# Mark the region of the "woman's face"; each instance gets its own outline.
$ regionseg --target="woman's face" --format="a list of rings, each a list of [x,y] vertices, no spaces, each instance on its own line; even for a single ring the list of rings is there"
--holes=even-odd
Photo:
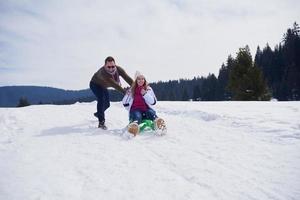
[[[138,87],[139,86],[143,86],[145,82],[145,78],[142,76],[138,76],[136,80],[137,82]]]

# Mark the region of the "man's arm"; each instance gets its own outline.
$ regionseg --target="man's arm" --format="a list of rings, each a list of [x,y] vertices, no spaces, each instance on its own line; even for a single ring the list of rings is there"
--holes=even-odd
[[[109,85],[123,94],[127,93],[126,92],[125,89],[124,89],[117,83],[111,78],[110,77],[107,81],[111,84]]]
[[[132,78],[126,73],[124,69],[119,66],[117,66],[118,71],[120,76],[131,86],[133,82]]]

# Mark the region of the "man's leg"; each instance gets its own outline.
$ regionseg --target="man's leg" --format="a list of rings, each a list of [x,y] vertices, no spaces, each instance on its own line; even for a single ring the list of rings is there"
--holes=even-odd
[[[110,106],[110,102],[108,89],[104,89],[103,96],[103,103],[104,101],[103,106],[103,111],[104,113],[106,109],[107,110]]]
[[[108,108],[104,108],[107,107],[107,99],[105,98],[106,94],[106,91],[108,95],[108,93],[107,89],[101,87],[92,82],[90,82],[90,88],[94,94],[97,98],[97,111],[96,115],[98,118],[99,122],[104,122],[105,120],[104,111]]]

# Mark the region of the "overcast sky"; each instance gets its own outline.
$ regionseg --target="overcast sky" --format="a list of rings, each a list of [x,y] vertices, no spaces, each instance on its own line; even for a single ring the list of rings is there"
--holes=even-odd
[[[15,85],[31,85],[56,87],[66,89],[83,89],[87,88],[93,73],[104,64],[104,59],[110,55],[116,59],[116,63],[124,68],[132,77],[136,70],[141,71],[146,77],[149,82],[170,80],[182,78],[192,78],[196,76],[206,76],[210,73],[218,74],[219,69],[226,60],[229,54],[235,56],[238,49],[248,44],[254,57],[257,46],[263,47],[268,43],[272,48],[281,41],[284,33],[296,21],[300,24],[300,1],[296,0],[228,0],[224,1],[212,0],[114,0],[107,1],[101,0],[51,0],[47,1],[33,0],[0,0],[0,86]]]

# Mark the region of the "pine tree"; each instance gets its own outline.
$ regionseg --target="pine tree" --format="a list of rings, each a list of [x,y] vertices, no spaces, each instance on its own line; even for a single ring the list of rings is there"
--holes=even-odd
[[[26,97],[21,97],[19,100],[19,102],[17,106],[18,107],[23,107],[31,105],[30,104],[27,99]]]
[[[255,60],[254,58],[254,63],[258,65],[261,64],[261,60],[263,56],[263,52],[261,50],[259,46],[258,46],[256,51]]]
[[[197,101],[201,100],[201,93],[199,85],[195,85],[197,86],[194,86],[193,93],[193,101]]]
[[[224,64],[222,64],[221,68],[219,71],[217,87],[217,99],[215,100],[226,100],[231,99],[231,95],[226,86],[228,85],[229,77],[229,73],[231,68],[232,68],[234,61],[234,60],[230,54],[227,59],[226,65]]]
[[[176,100],[175,97],[173,90],[170,90],[168,100],[171,101],[175,101]]]
[[[201,89],[201,99],[205,101],[212,101],[216,100],[217,92],[217,79],[215,75],[213,74],[209,74],[208,76],[203,82]]]
[[[249,47],[247,46],[244,48],[240,48],[232,68],[230,71],[228,89],[232,92],[234,100],[268,100],[270,97],[268,91],[267,86],[263,78],[262,73],[259,68],[256,67],[253,63],[252,58]]]
[[[183,89],[182,101],[187,101],[191,98],[189,96],[186,88]]]
[[[282,85],[281,88],[285,88],[286,85],[288,91],[287,92],[286,100],[299,100],[300,98],[300,55],[300,37],[299,33],[300,29],[298,24],[295,22],[292,29],[288,29],[286,34],[284,36],[284,44],[283,48],[284,58],[284,62],[285,68],[281,85]],[[280,91],[283,92],[285,91]]]

